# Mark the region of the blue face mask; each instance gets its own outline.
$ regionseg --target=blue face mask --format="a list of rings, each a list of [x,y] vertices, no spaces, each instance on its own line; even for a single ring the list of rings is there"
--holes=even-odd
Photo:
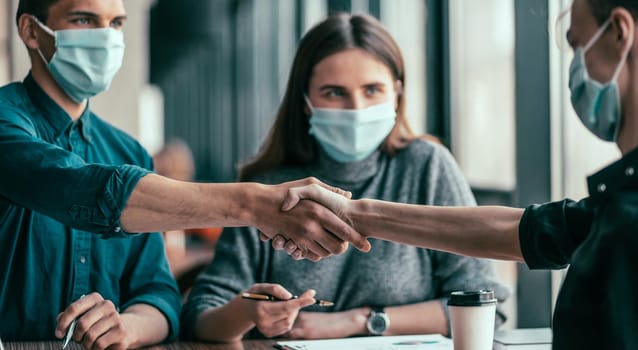
[[[629,52],[631,46],[628,47],[611,80],[605,84],[595,81],[589,76],[585,60],[585,54],[591,48],[611,23],[608,19],[584,47],[577,48],[570,67],[569,87],[571,92],[571,103],[580,120],[593,134],[605,141],[615,141],[618,136],[621,120],[621,106],[617,80]]]
[[[309,133],[314,136],[316,140],[322,148],[330,157],[339,162],[344,163],[359,161],[371,155],[386,138],[395,125],[396,112],[394,108],[395,103],[393,99],[385,103],[358,110],[313,108],[307,98],[305,98],[312,112]]]
[[[73,101],[80,103],[108,89],[114,76],[120,68],[123,60],[125,46],[122,32],[111,28],[60,30],[54,32],[34,17],[32,17],[41,28],[54,37],[56,50],[51,60],[47,62],[40,50],[37,51],[47,66],[53,78],[60,87]]]

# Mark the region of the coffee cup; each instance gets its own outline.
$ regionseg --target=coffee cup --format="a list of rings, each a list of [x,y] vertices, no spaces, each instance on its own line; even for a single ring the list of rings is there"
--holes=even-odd
[[[451,293],[448,302],[452,337],[455,350],[491,350],[493,345],[496,306],[497,301],[492,290],[479,290],[477,291],[456,291]]]

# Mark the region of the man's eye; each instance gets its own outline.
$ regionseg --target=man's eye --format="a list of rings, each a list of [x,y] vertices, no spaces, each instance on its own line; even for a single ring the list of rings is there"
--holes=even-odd
[[[77,24],[78,25],[88,25],[90,23],[90,19],[88,18],[78,18],[74,20],[73,19],[73,23]]]
[[[111,22],[111,27],[115,29],[119,29],[123,27],[124,23],[122,20],[115,20]]]

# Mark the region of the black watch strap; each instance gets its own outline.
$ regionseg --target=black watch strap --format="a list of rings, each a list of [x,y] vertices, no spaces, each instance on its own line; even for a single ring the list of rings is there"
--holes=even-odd
[[[371,306],[371,311],[375,313],[384,313],[384,307],[380,306]]]

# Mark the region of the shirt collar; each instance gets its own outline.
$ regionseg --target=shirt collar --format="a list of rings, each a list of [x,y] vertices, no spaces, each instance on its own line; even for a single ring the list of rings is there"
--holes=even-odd
[[[615,162],[587,178],[589,194],[593,198],[608,196],[631,184],[638,184],[638,148],[628,153],[619,160]]]
[[[24,79],[23,84],[33,104],[52,127],[56,138],[58,138],[62,135],[72,122],[72,118],[40,87],[33,77],[30,71],[26,78]],[[87,103],[87,107],[79,119],[81,134],[85,141],[90,142],[91,140],[90,131],[92,115]]]

